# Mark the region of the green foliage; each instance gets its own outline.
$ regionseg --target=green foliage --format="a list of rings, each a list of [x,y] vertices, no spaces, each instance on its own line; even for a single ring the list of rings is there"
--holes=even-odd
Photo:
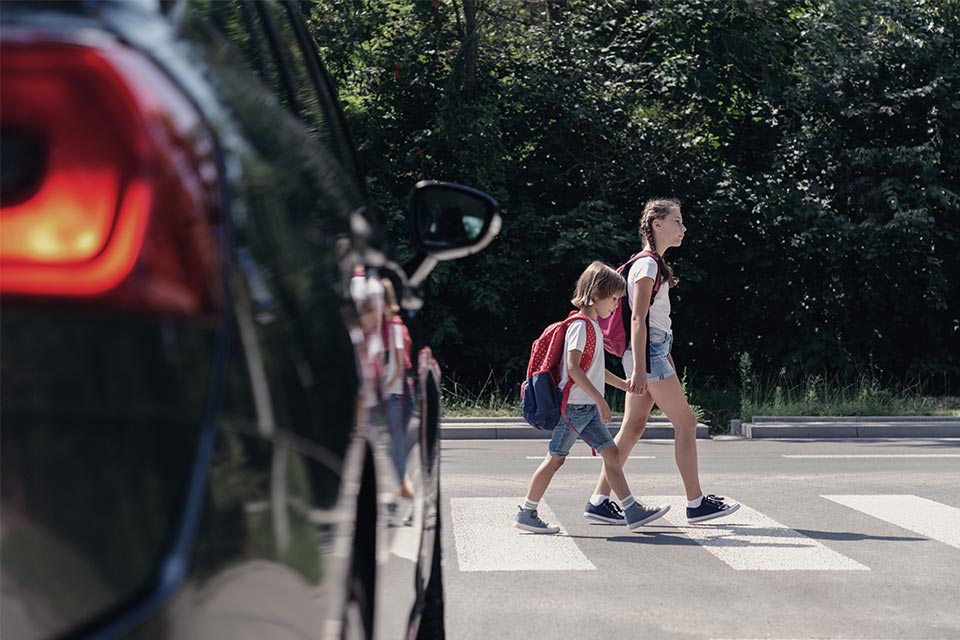
[[[792,382],[780,376],[777,381],[757,382],[750,392],[755,399],[750,406],[752,412],[742,414],[742,420],[747,421],[758,415],[791,416],[837,416],[960,415],[960,399],[953,397],[934,397],[926,393],[920,384],[894,388],[884,386],[875,378],[865,375],[846,383],[819,375],[814,375]]]
[[[740,355],[739,365],[740,387],[740,414],[743,420],[749,420],[753,414],[753,410],[755,382],[752,366],[752,361],[748,353],[744,353]]]
[[[520,381],[531,342],[546,325],[566,314],[572,283],[593,258],[618,265],[640,246],[636,226],[644,200],[663,195],[681,197],[689,232],[682,247],[666,256],[683,282],[671,294],[676,335],[675,359],[704,379],[736,378],[739,353],[751,353],[753,375],[781,371],[821,371],[852,378],[864,371],[885,378],[941,377],[945,385],[960,372],[960,53],[960,5],[952,0],[762,0],[659,2],[524,2],[520,0],[387,0],[315,0],[304,4],[347,111],[371,180],[369,186],[402,256],[408,254],[403,202],[415,179],[453,179],[487,190],[500,200],[505,227],[489,249],[471,259],[440,265],[426,289],[431,303],[423,318],[441,362],[466,386],[479,389],[491,367],[503,380]],[[741,388],[741,413],[750,408]]]

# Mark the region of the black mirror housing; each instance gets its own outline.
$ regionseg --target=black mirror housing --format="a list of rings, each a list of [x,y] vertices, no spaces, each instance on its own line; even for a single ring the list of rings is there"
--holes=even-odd
[[[486,247],[499,232],[501,225],[497,201],[486,193],[459,184],[435,181],[420,181],[413,188],[410,201],[410,229],[412,242],[417,251],[436,260],[452,260],[476,253]]]

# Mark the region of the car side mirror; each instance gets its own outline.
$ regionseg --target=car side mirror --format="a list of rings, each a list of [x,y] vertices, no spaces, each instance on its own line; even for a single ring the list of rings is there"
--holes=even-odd
[[[495,199],[483,192],[458,184],[434,181],[420,181],[413,188],[410,203],[410,222],[412,243],[417,250],[436,261],[451,260],[471,255],[485,248],[500,231],[501,219],[497,212],[498,205]]]

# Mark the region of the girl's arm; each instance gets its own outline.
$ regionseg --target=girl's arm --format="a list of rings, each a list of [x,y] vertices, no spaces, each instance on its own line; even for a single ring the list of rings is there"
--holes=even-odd
[[[624,391],[628,391],[628,384],[626,380],[618,376],[609,370],[605,370],[605,383]]]
[[[646,373],[646,317],[649,311],[650,299],[653,289],[654,282],[652,278],[642,277],[634,283],[634,291],[631,321],[631,345],[634,369],[629,384],[631,392],[640,395],[645,393],[647,384]]]

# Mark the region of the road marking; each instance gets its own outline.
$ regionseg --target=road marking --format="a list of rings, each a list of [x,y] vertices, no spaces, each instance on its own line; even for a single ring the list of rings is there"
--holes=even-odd
[[[598,455],[596,456],[574,456],[568,455],[565,459],[572,460],[576,460],[597,459],[602,461],[602,457]],[[627,459],[655,459],[655,456],[631,456]],[[540,455],[542,456],[526,456],[526,459],[531,460],[538,459],[542,459],[546,456]]]
[[[954,547],[960,549],[960,509],[913,495],[823,495],[822,497],[879,519]]]
[[[686,501],[683,496],[651,497],[643,496],[644,504],[670,503],[671,511],[663,518],[677,526],[688,536],[735,570],[742,571],[869,571],[869,568],[770,518],[743,504],[737,512],[725,518],[688,526],[685,515]]]
[[[517,512],[518,498],[452,498],[450,502],[459,569],[463,572],[498,571],[573,571],[596,570],[572,539],[563,534],[547,535],[526,533],[512,526]],[[545,502],[540,502],[538,510],[541,517],[550,524],[560,524],[555,515]]]
[[[960,454],[819,454],[817,455],[812,454],[808,455],[783,455],[780,457],[795,459],[857,459],[862,458],[866,459],[875,458],[960,458]]]

